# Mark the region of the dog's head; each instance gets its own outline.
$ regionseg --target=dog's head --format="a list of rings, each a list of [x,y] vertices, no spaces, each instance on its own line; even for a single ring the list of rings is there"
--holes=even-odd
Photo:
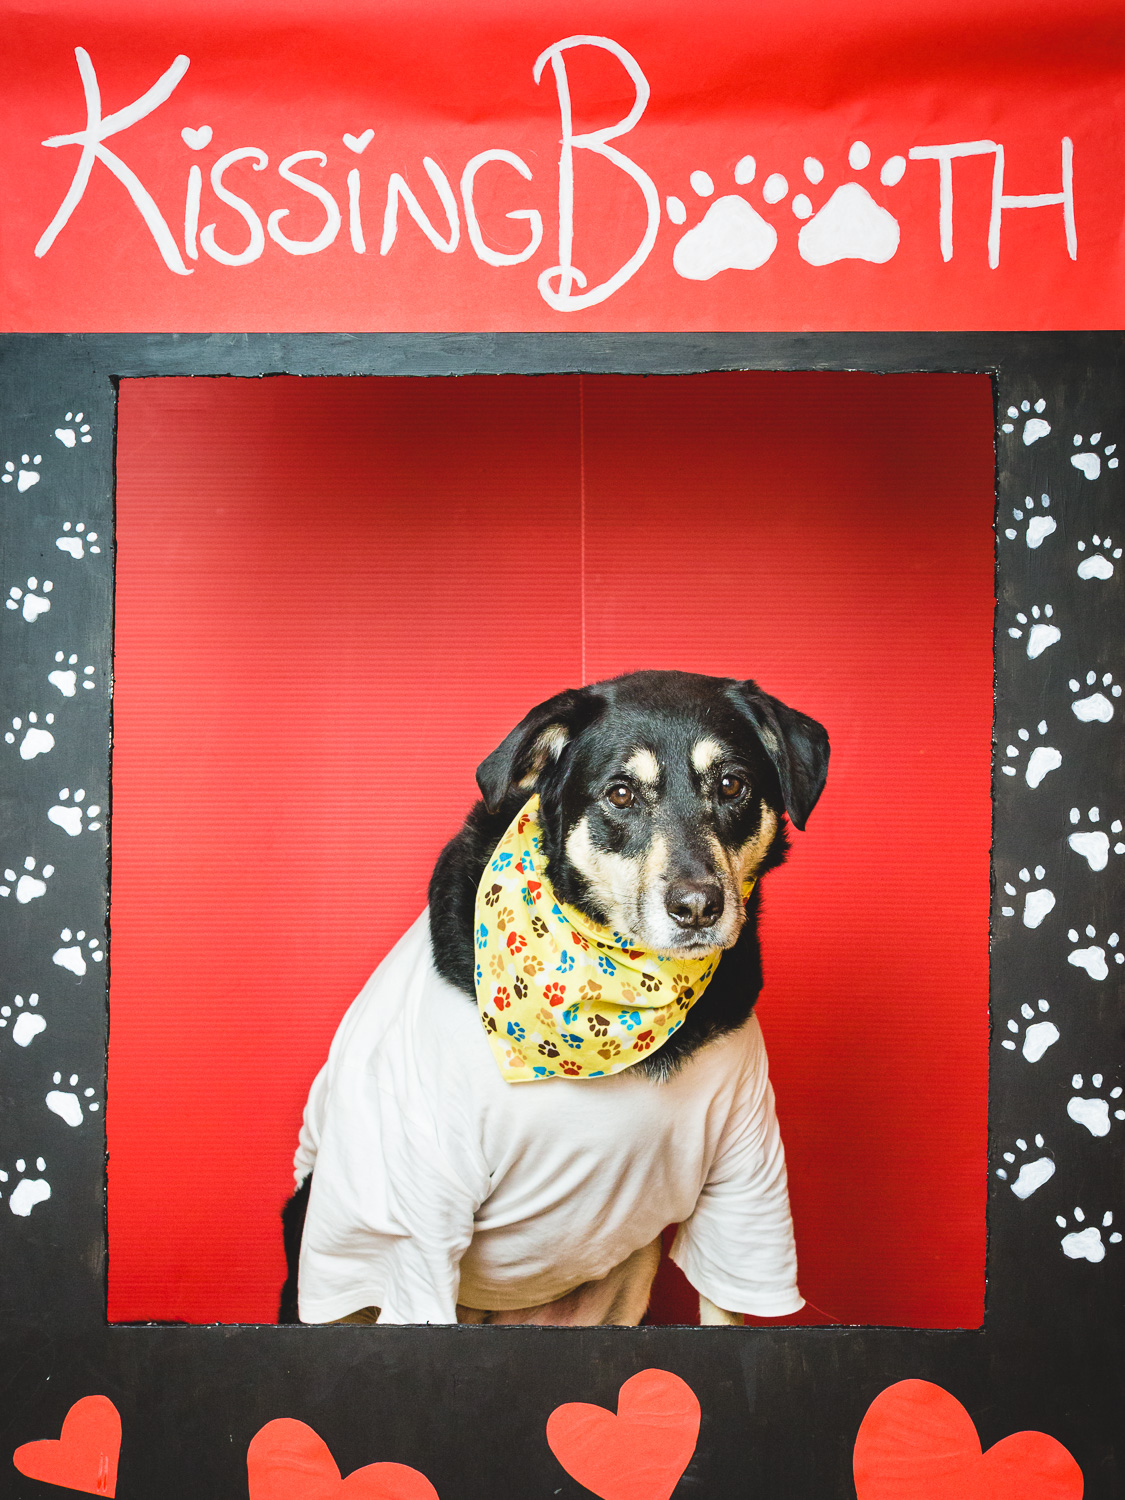
[[[823,726],[765,693],[755,683],[676,672],[640,672],[557,695],[532,710],[477,770],[477,780],[490,813],[518,795],[539,792],[549,879],[561,899],[657,953],[697,956],[734,945],[744,924],[743,882],[780,862],[785,852],[784,814],[801,830],[825,783],[830,751]]]

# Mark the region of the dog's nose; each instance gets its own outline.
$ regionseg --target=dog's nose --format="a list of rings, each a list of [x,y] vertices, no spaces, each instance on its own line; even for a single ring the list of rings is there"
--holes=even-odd
[[[724,907],[724,898],[721,886],[715,880],[697,881],[682,880],[671,884],[668,888],[665,899],[666,910],[678,926],[687,929],[703,929],[714,925],[722,915]]]

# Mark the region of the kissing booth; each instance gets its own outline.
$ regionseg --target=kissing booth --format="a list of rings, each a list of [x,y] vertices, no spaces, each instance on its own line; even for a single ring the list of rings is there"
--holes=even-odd
[[[60,5],[18,21],[24,67],[8,94],[3,341],[4,686],[0,1208],[12,1493],[472,1496],[507,1482],[607,1500],[661,1500],[694,1486],[785,1495],[1119,1494],[1114,1412],[1120,1405],[1120,888],[1120,349],[1119,148],[1110,113],[1119,62],[1108,9],[979,17],[951,4],[842,20],[810,2],[760,16],[617,5],[603,15],[427,12],[192,7],[176,16]],[[691,1289],[666,1261],[641,1329],[277,1327],[281,1224],[302,1101],[346,1005],[422,906],[432,861],[474,800],[473,770],[530,706],[562,688],[645,666],[749,677],[829,727],[834,755],[823,801],[764,891],[762,1017],[787,1150],[805,1313],[744,1328],[700,1328]]]

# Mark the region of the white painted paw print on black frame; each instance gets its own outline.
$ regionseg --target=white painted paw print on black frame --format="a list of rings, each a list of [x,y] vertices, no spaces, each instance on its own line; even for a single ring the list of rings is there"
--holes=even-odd
[[[1077,1091],[1067,1102],[1067,1114],[1071,1120],[1087,1129],[1092,1136],[1099,1138],[1107,1136],[1112,1128],[1111,1120],[1125,1121],[1125,1108],[1121,1108],[1123,1089],[1119,1084],[1106,1089],[1103,1074],[1096,1073],[1090,1076],[1090,1087],[1094,1091],[1091,1097]],[[1075,1073],[1070,1081],[1073,1090],[1082,1091],[1085,1087],[1083,1075]]]
[[[14,1174],[19,1180],[9,1188],[12,1174],[0,1168],[0,1196],[6,1193],[11,1213],[21,1217],[28,1217],[37,1205],[48,1200],[51,1195],[50,1183],[41,1175],[32,1177],[31,1170],[41,1174],[46,1171],[45,1159],[39,1156],[30,1170],[25,1159],[16,1159],[14,1166]]]
[[[76,789],[72,794],[68,788],[61,788],[58,797],[58,802],[47,810],[47,818],[71,837],[77,837],[84,831],[99,831],[103,825],[100,820],[102,808],[97,803],[85,804],[86,792],[81,788]]]
[[[16,994],[11,1005],[0,1006],[0,1030],[6,1029],[11,1021],[11,1036],[14,1043],[21,1048],[25,1048],[46,1029],[46,1021],[38,1011],[39,997],[38,993],[30,993],[25,1004],[23,995]]]
[[[1067,842],[1072,851],[1084,858],[1092,871],[1099,872],[1105,869],[1109,861],[1110,849],[1117,855],[1125,854],[1125,844],[1119,837],[1123,831],[1122,821],[1116,818],[1110,822],[1108,834],[1101,826],[1101,810],[1096,806],[1090,808],[1084,818],[1090,827],[1076,827],[1084,821],[1078,807],[1072,807],[1069,814],[1070,822],[1077,828],[1069,836]],[[1111,844],[1111,834],[1115,838]]]
[[[1107,723],[1114,717],[1114,704],[1111,700],[1121,697],[1122,689],[1114,680],[1111,672],[1105,672],[1099,677],[1096,671],[1091,670],[1086,673],[1084,683],[1076,678],[1070,679],[1069,686],[1072,693],[1083,694],[1083,689],[1093,689],[1071,703],[1072,711],[1081,722],[1096,722]]]
[[[1022,439],[1024,446],[1029,446],[1051,433],[1051,425],[1042,415],[1046,408],[1046,401],[1041,398],[1034,403],[1034,408],[1029,400],[1022,400],[1018,406],[1012,405],[1007,408],[1007,417],[1011,419],[1001,424],[1001,431],[1006,434],[1012,433],[1019,422],[1023,420]],[[1036,415],[1031,415],[1033,409]]]
[[[44,717],[41,725],[37,713],[29,713],[26,718],[16,717],[11,720],[11,728],[4,733],[5,742],[11,745],[19,742],[19,752],[21,759],[30,760],[41,754],[49,753],[55,746],[55,738],[48,728],[42,726],[52,726],[54,722],[54,713],[48,713]]]
[[[1011,512],[1013,520],[1021,524],[1026,518],[1027,524],[1024,539],[1028,549],[1037,550],[1046,538],[1053,534],[1057,529],[1057,524],[1053,516],[1048,513],[1052,502],[1048,494],[1042,493],[1038,502],[1031,496],[1025,497],[1023,508],[1015,507]],[[1007,527],[1003,535],[1009,540],[1014,540],[1020,535],[1016,527]]]
[[[67,654],[59,650],[55,655],[56,668],[48,674],[48,682],[64,696],[70,698],[76,696],[79,685],[86,690],[91,690],[95,687],[94,676],[96,668],[91,664],[81,668],[81,677],[79,676],[78,657],[76,653]]]
[[[69,449],[75,448],[78,443],[87,444],[92,440],[90,424],[84,422],[84,413],[80,411],[68,411],[65,416],[64,422],[69,425],[57,427],[54,431],[54,435],[63,446]]]
[[[1087,480],[1093,481],[1099,478],[1102,470],[1102,460],[1104,455],[1107,469],[1117,469],[1119,460],[1115,456],[1117,444],[1113,443],[1104,446],[1102,453],[1093,451],[1101,442],[1103,433],[1098,432],[1091,434],[1087,451],[1072,454],[1070,461],[1073,467],[1083,473]],[[1076,448],[1086,448],[1085,438],[1080,434],[1073,437],[1073,443]]]
[[[846,259],[858,259],[882,265],[894,256],[899,246],[900,225],[890,211],[878,203],[861,183],[853,180],[838,186],[815,214],[809,196],[803,192],[794,196],[791,207],[794,214],[805,222],[798,235],[798,249],[802,258],[811,265],[822,266]],[[907,164],[905,156],[893,155],[884,162],[880,172],[880,180],[885,187],[892,187],[902,180]],[[848,164],[855,173],[865,170],[871,163],[871,151],[864,141],[856,140],[849,149]],[[824,166],[816,157],[806,157],[803,166],[805,178],[815,186],[824,179]]]
[[[0,481],[6,484],[15,483],[17,492],[24,493],[38,483],[41,477],[38,466],[43,462],[41,454],[31,455],[23,452],[20,459],[18,469],[15,461],[9,460],[5,462],[3,472],[0,476]]]
[[[1024,771],[1024,779],[1029,788],[1036,789],[1048,774],[1062,765],[1062,753],[1050,745],[1031,745],[1031,731],[1021,727],[1017,730],[1016,737],[1021,744],[1009,744],[1004,751],[1009,762],[1017,760],[1030,747],[1030,751]],[[1017,766],[1007,763],[1001,766],[1002,774],[1012,777],[1017,776]],[[1035,732],[1041,740],[1048,732],[1047,721],[1041,719]]]
[[[725,270],[754,270],[765,264],[777,248],[777,231],[742,195],[723,195],[710,204],[703,218],[679,239],[673,253],[673,267],[681,277],[697,281],[708,280]],[[693,192],[701,199],[710,199],[715,191],[713,179],[703,170],[694,170],[689,179]],[[754,157],[746,156],[737,163],[734,174],[736,185],[746,185],[752,182],[757,172]],[[678,226],[687,222],[687,210],[681,199],[670,195],[666,200],[666,211],[670,220]],[[771,176],[766,182],[766,202],[778,201],[770,193]]]
[[[1091,537],[1089,545],[1093,550],[1078,563],[1077,575],[1080,579],[1106,581],[1113,577],[1115,571],[1114,562],[1122,558],[1122,548],[1113,546],[1112,540],[1109,536],[1102,538],[1095,534]],[[1087,542],[1080,539],[1076,545],[1079,552],[1085,554],[1087,550]]]
[[[1009,1018],[1005,1027],[1012,1035],[1002,1040],[1001,1045],[1005,1050],[1015,1051],[1018,1045],[1024,1059],[1034,1064],[1043,1057],[1047,1050],[1059,1040],[1060,1034],[1053,1021],[1047,1019],[1050,1009],[1049,1003],[1041,997],[1036,1003],[1036,1009],[1026,1002],[1020,1008],[1021,1022]],[[1022,1046],[1014,1038],[1019,1038],[1022,1031]]]
[[[79,1092],[79,1075],[71,1074],[66,1085],[60,1072],[55,1072],[52,1079],[56,1087],[48,1092],[44,1101],[48,1109],[72,1128],[78,1127],[84,1119],[83,1106],[88,1113],[95,1113],[101,1108],[95,1097],[94,1087],[87,1086]]]
[[[1029,614],[1019,610],[1015,616],[1016,624],[1010,627],[1008,633],[1011,638],[1019,640],[1026,636],[1026,653],[1029,659],[1037,659],[1042,653],[1061,639],[1061,629],[1053,622],[1054,608],[1048,604],[1041,607],[1036,604],[1031,606]]]
[[[89,938],[84,930],[73,931],[69,928],[63,928],[60,933],[61,945],[52,956],[52,962],[79,977],[85,976],[90,963],[101,963],[105,956],[99,939],[95,937]]]
[[[1015,898],[1023,894],[1022,922],[1025,927],[1032,929],[1038,928],[1056,905],[1055,895],[1048,887],[1038,884],[1045,879],[1046,871],[1042,864],[1035,866],[1033,872],[1026,867],[1019,870],[1018,879],[1021,886],[1035,885],[1033,889],[1026,890],[1021,893],[1016,885],[1006,881],[1002,889],[1008,897]],[[1010,917],[1016,915],[1016,906],[1002,905],[1001,916]]]
[[[1068,963],[1085,971],[1091,979],[1101,982],[1108,978],[1110,961],[1118,965],[1125,964],[1125,956],[1119,950],[1119,934],[1115,931],[1110,933],[1104,941],[1098,939],[1097,930],[1093,925],[1086,925],[1082,934],[1077,928],[1069,928],[1067,936],[1072,944],[1080,945],[1086,940],[1086,946],[1076,946],[1067,956]]]
[[[9,596],[5,603],[8,610],[19,611],[26,622],[33,623],[42,615],[50,610],[51,604],[48,597],[54,586],[52,580],[44,580],[41,585],[35,576],[27,578],[26,589],[13,585],[9,590]]]
[[[1087,1214],[1079,1207],[1075,1207],[1071,1221],[1062,1215],[1056,1215],[1056,1223],[1060,1229],[1069,1230],[1060,1242],[1064,1254],[1071,1259],[1084,1259],[1092,1263],[1099,1263],[1106,1258],[1106,1241],[1103,1241],[1101,1229],[1108,1230],[1107,1240],[1109,1244],[1119,1244],[1123,1236],[1118,1232],[1112,1230],[1113,1214],[1108,1211],[1102,1216],[1100,1227],[1086,1224]],[[1071,1222],[1079,1227],[1070,1229]]]
[[[62,527],[63,534],[56,539],[56,547],[74,559],[81,559],[88,552],[94,555],[100,554],[101,548],[98,544],[98,533],[87,529],[84,522],[73,523],[67,520]]]
[[[1003,1159],[1007,1166],[996,1168],[995,1175],[1003,1181],[1007,1182],[1010,1189],[1018,1198],[1025,1199],[1031,1196],[1054,1175],[1056,1168],[1054,1160],[1048,1155],[1044,1154],[1045,1142],[1042,1134],[1036,1134],[1032,1148],[1022,1137],[1015,1141],[1015,1150],[1002,1153]],[[1029,1154],[1034,1150],[1040,1153],[1020,1163],[1014,1180],[1010,1180],[1017,1161],[1017,1152],[1022,1155]]]
[[[27,904],[44,896],[47,890],[47,883],[54,874],[54,865],[44,864],[41,869],[37,869],[37,862],[34,857],[30,856],[24,859],[22,874],[12,868],[4,868],[3,873],[4,884],[0,884],[0,897],[6,898],[13,893],[18,904]]]

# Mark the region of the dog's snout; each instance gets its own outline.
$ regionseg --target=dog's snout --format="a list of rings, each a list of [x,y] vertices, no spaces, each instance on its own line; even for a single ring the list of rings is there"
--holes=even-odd
[[[665,898],[666,910],[679,927],[686,929],[703,929],[713,926],[722,915],[724,908],[724,897],[721,885],[715,880],[678,880],[669,885]]]

